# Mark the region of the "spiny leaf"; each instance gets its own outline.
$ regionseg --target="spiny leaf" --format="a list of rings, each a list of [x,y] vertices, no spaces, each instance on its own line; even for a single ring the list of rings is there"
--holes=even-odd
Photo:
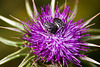
[[[20,47],[21,44],[23,44],[23,42],[16,42],[8,40],[4,38],[0,37],[0,41],[5,44],[11,46],[16,47]],[[19,46],[17,45],[20,44]]]
[[[27,13],[28,13],[29,17],[33,17],[32,14],[33,13],[28,0],[26,0],[25,4]]]
[[[100,15],[100,12],[98,13],[91,18],[89,20],[85,21],[85,25],[84,23],[82,27],[86,26],[87,25],[95,18],[99,15]]]
[[[0,65],[1,65],[11,60],[19,57],[24,56],[28,54],[29,50],[29,49],[25,47],[11,54],[0,60]]]
[[[73,11],[75,11],[73,13],[74,17],[72,18],[75,18],[78,8],[78,1],[80,0],[75,0],[75,3]]]
[[[27,54],[27,56],[26,56],[18,67],[24,67],[29,61],[35,57],[36,56],[30,55],[32,54]]]
[[[84,58],[83,56],[84,60],[91,62],[95,64],[100,65],[100,63],[93,59],[85,56]]]
[[[82,63],[83,63],[83,67],[96,67],[98,66],[90,62],[88,62],[85,60],[81,59]]]
[[[4,27],[0,26],[0,28],[6,29],[18,32],[22,33],[24,32],[19,29],[10,27]]]
[[[89,46],[96,47],[100,47],[99,45],[94,44],[90,43],[86,43],[88,47]]]
[[[78,0],[75,0],[75,3],[73,11],[71,15],[67,21],[68,22],[72,19],[74,19],[76,15],[78,7]]]
[[[93,40],[100,39],[100,35],[91,35],[91,37],[87,37],[83,39],[86,41]]]
[[[100,35],[95,35],[93,36],[92,37],[91,35],[90,40],[100,39]]]
[[[60,6],[60,10],[62,10],[64,8],[65,4],[65,3]],[[55,12],[55,11],[54,10],[54,12]]]
[[[31,63],[30,62],[25,66],[27,67],[31,67]]]
[[[21,26],[23,25],[15,21],[9,19],[0,15],[0,19],[13,26],[18,28],[22,30],[24,30],[23,26]]]
[[[87,31],[91,32],[95,32],[100,33],[100,29],[90,29]]]
[[[51,11],[52,17],[54,17],[54,13],[55,5],[55,0],[51,0]]]
[[[68,0],[65,0],[64,9],[67,5]]]
[[[35,15],[38,16],[37,10],[34,0],[32,0],[33,4],[33,7]]]

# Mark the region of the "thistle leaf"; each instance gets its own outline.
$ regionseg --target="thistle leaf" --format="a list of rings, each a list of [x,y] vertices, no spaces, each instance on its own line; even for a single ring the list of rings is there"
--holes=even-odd
[[[96,36],[91,36],[90,40],[100,39],[100,35],[94,35]]]
[[[23,25],[15,21],[9,19],[0,15],[0,19],[13,26],[18,28],[22,30],[24,30],[23,26],[21,26]]]
[[[99,45],[94,44],[90,43],[86,43],[88,47],[89,46],[96,47],[100,47]]]
[[[100,65],[100,63],[96,61],[95,60],[85,56],[84,58],[83,56],[84,60],[94,63],[98,65]]]
[[[80,0],[75,0],[75,3],[73,11],[75,11],[73,13],[74,17],[72,18],[75,18],[78,8],[78,1]]]
[[[33,4],[33,7],[35,15],[38,16],[37,10],[34,0],[32,0]]]
[[[67,6],[67,4],[68,0],[65,0],[65,3],[60,6],[60,10],[61,10]],[[55,12],[55,11],[54,10],[54,12]]]
[[[95,32],[100,33],[100,29],[90,29],[87,31],[91,32]]]
[[[67,22],[71,21],[70,20],[75,18],[77,12],[78,6],[78,0],[75,0],[75,4],[74,7],[73,12],[69,18]]]
[[[29,63],[25,66],[27,67],[31,67],[31,63]]]
[[[4,27],[0,26],[0,28],[11,30],[16,32],[23,33],[25,33],[20,30],[20,29],[9,27]]]
[[[82,63],[83,63],[83,67],[96,67],[98,66],[93,63],[89,62],[88,62],[85,60],[81,59]]]
[[[86,41],[93,40],[100,39],[100,35],[91,35],[93,36],[83,39]]]
[[[25,47],[26,48],[23,48],[11,54],[0,60],[0,65],[1,65],[13,59],[23,56],[27,55],[29,51],[29,49]]]
[[[68,0],[65,0],[64,7],[68,6],[67,5]]]
[[[29,16],[29,17],[33,17],[32,14],[33,13],[28,0],[25,1],[26,10]]]
[[[55,5],[55,0],[51,0],[51,11],[52,17],[54,17],[54,13]]]
[[[20,44],[20,45],[24,43],[22,42],[16,42],[8,40],[4,38],[0,37],[0,41],[5,44],[10,46],[17,47],[21,47],[19,46],[17,45]]]
[[[64,8],[65,4],[65,3],[60,6],[60,10],[62,10]],[[54,12],[55,12],[55,11],[54,10]]]
[[[85,22],[82,27],[86,26],[87,25],[95,18],[99,15],[100,15],[100,12],[98,13],[88,20],[86,21]]]
[[[27,56],[26,56],[18,67],[24,67],[31,59],[35,57],[36,56],[30,55],[32,54],[27,54]]]

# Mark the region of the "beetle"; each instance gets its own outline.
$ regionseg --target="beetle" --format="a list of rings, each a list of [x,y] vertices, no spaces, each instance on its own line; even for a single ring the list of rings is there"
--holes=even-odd
[[[48,22],[46,21],[43,25],[48,32],[55,34],[58,29],[57,26],[50,22]]]
[[[58,29],[62,27],[63,29],[64,27],[64,23],[61,19],[57,18],[54,18],[53,21],[54,25],[56,25]]]
[[[48,32],[55,34],[59,28],[63,29],[64,29],[64,23],[61,19],[57,18],[54,18],[53,21],[53,23],[46,21],[46,23],[45,21],[43,25]],[[61,27],[62,27],[63,28],[61,28]]]

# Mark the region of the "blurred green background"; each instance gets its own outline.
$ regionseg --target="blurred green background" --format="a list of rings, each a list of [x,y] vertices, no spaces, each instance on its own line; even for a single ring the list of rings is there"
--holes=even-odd
[[[28,18],[29,19],[28,15],[27,15],[25,7],[25,0],[0,0],[0,15],[2,15],[8,18],[13,19],[8,15],[12,15],[22,20],[22,21],[26,21],[25,18]],[[82,18],[85,20],[83,21],[87,20],[99,12],[100,12],[100,0],[79,0],[78,9],[78,10],[75,20],[76,21]],[[4,44],[0,42],[0,59],[1,59],[11,53],[19,49],[17,48],[11,47]],[[0,29],[0,36],[1,36],[8,39],[15,41],[18,40],[16,41],[21,41],[12,37],[20,37],[22,36],[18,33],[11,31],[3,29]],[[23,57],[20,58],[16,59],[15,59],[0,66],[1,67],[17,67],[21,61]],[[94,48],[98,50],[96,51],[95,51],[88,53],[88,56],[98,61],[99,63],[100,61],[100,49],[98,48]],[[40,13],[40,8],[42,5],[46,5],[51,2],[50,1],[50,0],[35,0],[37,8],[38,8],[38,9]],[[100,16],[96,17],[91,23],[91,24],[93,23],[97,23],[93,26],[89,28],[95,28],[100,29]],[[75,0],[68,0],[68,6],[72,7],[71,8],[71,10],[73,9]],[[12,26],[8,24],[1,20],[0,21],[0,26],[5,26],[10,27]],[[94,43],[99,45],[100,44],[100,40],[92,40],[94,41],[90,41],[88,42]],[[65,3],[64,2],[64,0],[56,0],[61,4]],[[100,36],[100,33],[96,34],[97,33],[91,33],[93,36],[94,34],[97,35],[99,34]],[[32,3],[31,0],[29,0],[31,5],[32,7]],[[87,66],[85,66],[85,65],[85,63],[83,67],[88,67]],[[99,67],[100,67],[100,66],[96,66]]]

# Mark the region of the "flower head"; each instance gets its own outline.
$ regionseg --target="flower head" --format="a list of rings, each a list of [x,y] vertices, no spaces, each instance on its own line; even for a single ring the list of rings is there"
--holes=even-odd
[[[29,20],[28,23],[23,22],[23,25],[28,27],[30,29],[28,29],[25,27],[24,27],[27,32],[28,33],[25,33],[23,38],[21,38],[29,42],[30,44],[31,45],[26,45],[27,47],[32,48],[32,53],[36,55],[38,57],[37,60],[41,58],[43,58],[40,60],[44,60],[42,59],[46,58],[46,62],[50,61],[55,62],[59,62],[57,63],[61,64],[61,59],[63,62],[63,66],[64,66],[66,62],[66,66],[67,65],[67,61],[69,61],[80,66],[81,66],[80,64],[80,60],[77,59],[77,57],[82,57],[85,55],[80,54],[80,51],[87,51],[85,46],[83,45],[86,45],[84,41],[80,40],[82,37],[89,36],[88,34],[83,34],[88,32],[85,31],[89,30],[85,27],[83,27],[84,21],[83,23],[83,19],[78,20],[80,21],[75,22],[74,23],[73,18],[69,20],[70,16],[74,17],[74,15],[72,16],[72,14],[70,12],[70,7],[65,6],[67,7],[63,10],[62,14],[60,11],[60,6],[57,2],[56,8],[56,12],[55,10],[54,16],[52,16],[50,5],[41,7],[41,14],[43,15],[41,15],[37,12],[38,13],[37,16],[33,14],[33,18],[31,18],[32,24]]]
[[[92,19],[93,20],[96,16],[100,15],[100,13],[96,14],[95,16],[84,22],[83,23],[83,19],[81,19],[76,22],[74,20],[77,10],[77,6],[78,0],[75,0],[75,8],[73,12],[70,11],[70,7],[68,6],[67,5],[61,13],[60,9],[61,11],[61,7],[59,3],[57,3],[55,12],[54,10],[55,4],[55,0],[51,0],[51,7],[49,4],[48,6],[44,5],[45,6],[41,7],[41,14],[37,11],[34,0],[32,0],[33,2],[34,13],[32,15],[32,12],[30,8],[28,0],[26,0],[26,4],[27,12],[31,17],[30,21],[27,19],[26,18],[27,22],[24,22],[12,16],[10,16],[20,22],[22,22],[22,24],[18,23],[17,22],[4,17],[0,15],[0,19],[4,21],[17,28],[8,27],[4,27],[0,26],[0,28],[8,29],[14,31],[19,32],[24,35],[23,36],[23,37],[18,39],[24,39],[24,42],[16,42],[8,40],[4,38],[0,37],[0,41],[7,45],[15,47],[19,47],[21,49],[9,55],[1,60],[0,61],[0,65],[15,58],[22,56],[26,56],[18,67],[24,67],[25,65],[29,67],[33,66],[33,63],[30,62],[35,60],[35,62],[39,60],[40,59],[44,61],[54,63],[55,67],[57,65],[56,63],[60,64],[61,67],[62,67],[63,64],[63,67],[68,67],[68,62],[74,63],[75,64],[81,67],[83,66],[79,63],[81,63],[81,59],[89,61],[94,63],[100,65],[100,63],[92,59],[81,53],[81,52],[86,51],[87,51],[88,47],[86,46],[100,47],[100,46],[94,44],[88,43],[85,42],[84,37],[89,36],[90,36],[88,33],[88,27],[92,25],[88,25]],[[100,37],[99,35],[97,36],[91,37],[91,39],[97,39]],[[96,29],[92,29],[92,30],[97,32],[100,30]],[[37,64],[34,63],[35,66],[37,67]],[[89,40],[89,39],[90,38],[86,39]],[[25,46],[20,46],[23,45]],[[45,63],[44,65],[46,66]],[[66,2],[65,3],[66,5]]]

